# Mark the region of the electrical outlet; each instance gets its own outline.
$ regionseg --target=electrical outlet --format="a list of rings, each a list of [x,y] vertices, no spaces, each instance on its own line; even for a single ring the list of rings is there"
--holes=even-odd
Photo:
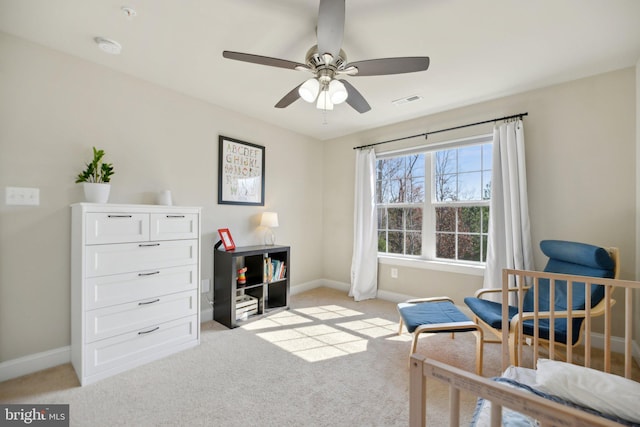
[[[30,205],[35,206],[39,205],[39,188],[6,187],[5,194],[5,201],[6,205]]]
[[[396,268],[391,268],[390,271],[391,278],[396,279],[398,278],[398,269]]]
[[[202,280],[201,281],[201,293],[209,293],[210,291],[210,280],[208,279],[204,279]]]

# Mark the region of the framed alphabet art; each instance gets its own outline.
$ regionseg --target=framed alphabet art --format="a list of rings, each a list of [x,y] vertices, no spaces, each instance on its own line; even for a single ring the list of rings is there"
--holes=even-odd
[[[265,184],[265,147],[219,135],[218,186],[218,204],[226,204],[264,206]]]

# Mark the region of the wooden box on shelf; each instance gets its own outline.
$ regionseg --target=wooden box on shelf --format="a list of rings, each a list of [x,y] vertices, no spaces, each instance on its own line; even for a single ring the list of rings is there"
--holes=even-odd
[[[258,313],[258,299],[249,295],[236,296],[236,320],[245,320],[251,315]]]
[[[230,328],[237,327],[239,322],[275,311],[289,308],[290,246],[262,245],[259,246],[238,247],[230,251],[226,251],[219,249],[214,249],[214,320]],[[244,283],[238,283],[238,270],[246,268]],[[247,296],[256,300],[250,304],[246,301],[237,299]]]

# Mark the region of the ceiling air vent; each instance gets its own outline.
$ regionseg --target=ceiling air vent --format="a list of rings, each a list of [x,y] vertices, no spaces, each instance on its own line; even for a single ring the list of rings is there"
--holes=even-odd
[[[413,95],[411,96],[399,99],[392,101],[393,104],[397,106],[409,103],[418,101],[422,99],[422,97],[418,95]]]

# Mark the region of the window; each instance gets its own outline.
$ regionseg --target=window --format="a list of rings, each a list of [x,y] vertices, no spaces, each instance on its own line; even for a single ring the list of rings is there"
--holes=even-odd
[[[377,190],[378,224],[378,251],[383,252],[411,255],[421,255],[424,200],[425,202],[425,154],[415,154],[413,155],[377,160]]]
[[[489,219],[489,204],[491,193],[492,144],[490,135],[467,140],[442,144],[444,149],[391,156],[380,155],[377,164],[378,252],[383,253],[460,262],[485,262]]]

